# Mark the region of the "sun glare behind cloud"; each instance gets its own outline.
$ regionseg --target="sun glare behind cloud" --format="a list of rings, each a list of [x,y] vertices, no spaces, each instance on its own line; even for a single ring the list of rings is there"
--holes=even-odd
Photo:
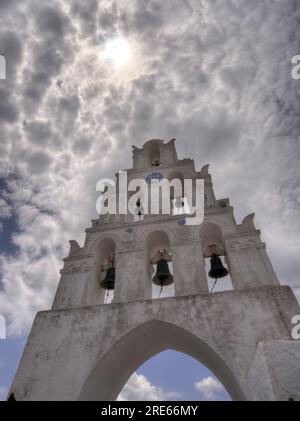
[[[128,43],[125,39],[118,37],[120,38],[111,39],[106,42],[104,52],[104,58],[111,61],[113,65],[116,69],[119,69],[129,62],[129,60],[131,55],[130,48]]]

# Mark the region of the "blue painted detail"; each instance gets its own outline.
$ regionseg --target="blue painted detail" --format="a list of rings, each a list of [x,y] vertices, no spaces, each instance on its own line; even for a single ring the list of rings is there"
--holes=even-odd
[[[164,178],[162,174],[158,172],[154,172],[152,173],[151,173],[145,177],[145,181],[150,184],[152,180],[156,180],[160,181]]]
[[[183,224],[184,226],[186,222],[185,218],[184,218],[180,220],[179,219],[178,224],[183,226]]]
[[[133,228],[128,228],[126,231],[127,233],[132,234],[134,230]]]

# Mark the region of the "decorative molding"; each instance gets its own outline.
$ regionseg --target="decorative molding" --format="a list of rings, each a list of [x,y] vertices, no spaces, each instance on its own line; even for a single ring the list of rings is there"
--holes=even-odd
[[[160,172],[151,172],[151,173],[145,176],[145,182],[146,180],[147,184],[149,184],[153,181],[151,180],[156,180],[160,181],[165,178],[164,177]]]
[[[140,248],[140,247],[131,248],[125,247],[127,248],[121,249],[115,253],[116,259],[117,262],[117,257],[118,255],[131,254],[135,253],[133,254],[139,255],[140,258],[145,258],[145,250]]]
[[[238,231],[227,234],[224,235],[224,239],[227,240],[238,238],[240,239],[252,237],[256,237],[260,238],[261,231],[257,229],[254,230],[246,231],[244,231],[238,230]]]
[[[64,262],[68,262],[73,261],[84,259],[89,259],[93,258],[93,254],[91,253],[86,253],[84,254],[77,254],[73,256],[69,256],[63,259]],[[82,249],[81,250],[82,252]]]
[[[84,273],[90,272],[90,271],[92,268],[92,266],[87,264],[83,264],[78,266],[73,265],[69,265],[68,267],[62,269],[60,272],[62,275],[67,274],[78,272],[86,272]]]

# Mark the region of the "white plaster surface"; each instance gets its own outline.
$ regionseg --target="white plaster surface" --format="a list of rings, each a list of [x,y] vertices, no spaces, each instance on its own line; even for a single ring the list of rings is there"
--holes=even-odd
[[[71,240],[69,256],[65,259],[60,281],[51,311],[38,313],[11,389],[18,400],[42,400],[115,399],[134,370],[147,359],[165,349],[172,348],[189,354],[208,366],[222,382],[234,399],[264,400],[299,399],[300,383],[299,369],[300,345],[291,340],[291,318],[300,312],[299,305],[290,288],[280,285],[254,222],[254,214],[247,215],[241,224],[237,224],[228,198],[216,200],[207,164],[199,171],[195,170],[194,161],[189,159],[178,160],[174,140],[165,143],[157,139],[146,143],[142,148],[133,148],[133,167],[128,172],[128,179],[147,177],[152,171],[161,173],[163,177],[172,178],[172,174],[181,174],[182,178],[203,179],[205,188],[205,202],[204,223],[198,226],[182,225],[183,216],[146,215],[143,221],[135,223],[132,215],[109,215],[92,221],[92,226],[86,230],[86,237],[83,247]],[[151,259],[148,239],[157,235],[158,244],[151,243],[151,247],[166,247],[171,254],[175,287],[175,297],[151,300]],[[208,285],[203,257],[210,244],[215,244],[226,258],[234,291],[208,294]],[[115,253],[116,275],[113,304],[104,305],[104,291],[100,288],[101,268],[107,253]],[[150,167],[152,159],[160,158],[161,166]]]
[[[250,368],[259,342],[263,340],[284,341],[290,342],[291,316],[300,311],[298,304],[290,288],[280,287],[265,287],[242,291],[235,291],[152,300],[41,312],[37,315],[12,388],[18,400],[76,400],[80,399],[111,400],[115,399],[125,383],[135,369],[148,358],[165,349],[172,348],[189,354],[208,366],[220,379],[234,399],[252,399],[254,395],[248,381]],[[254,366],[251,384],[256,386],[261,374]],[[279,372],[275,373],[276,378],[285,371],[284,361]],[[268,350],[268,355],[276,354],[273,348]],[[273,397],[279,392],[274,388]],[[261,396],[269,399],[268,393]],[[291,393],[295,393],[293,384]]]

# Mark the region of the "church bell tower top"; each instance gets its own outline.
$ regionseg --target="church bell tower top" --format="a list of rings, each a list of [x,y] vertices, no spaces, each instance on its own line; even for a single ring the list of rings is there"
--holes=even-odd
[[[165,143],[165,141],[161,139],[152,139],[143,144],[141,148],[135,147],[137,146],[132,146],[133,152],[133,169],[141,169],[145,168],[158,167],[162,165],[176,164],[178,161],[175,145],[175,140],[177,139],[172,139]]]

